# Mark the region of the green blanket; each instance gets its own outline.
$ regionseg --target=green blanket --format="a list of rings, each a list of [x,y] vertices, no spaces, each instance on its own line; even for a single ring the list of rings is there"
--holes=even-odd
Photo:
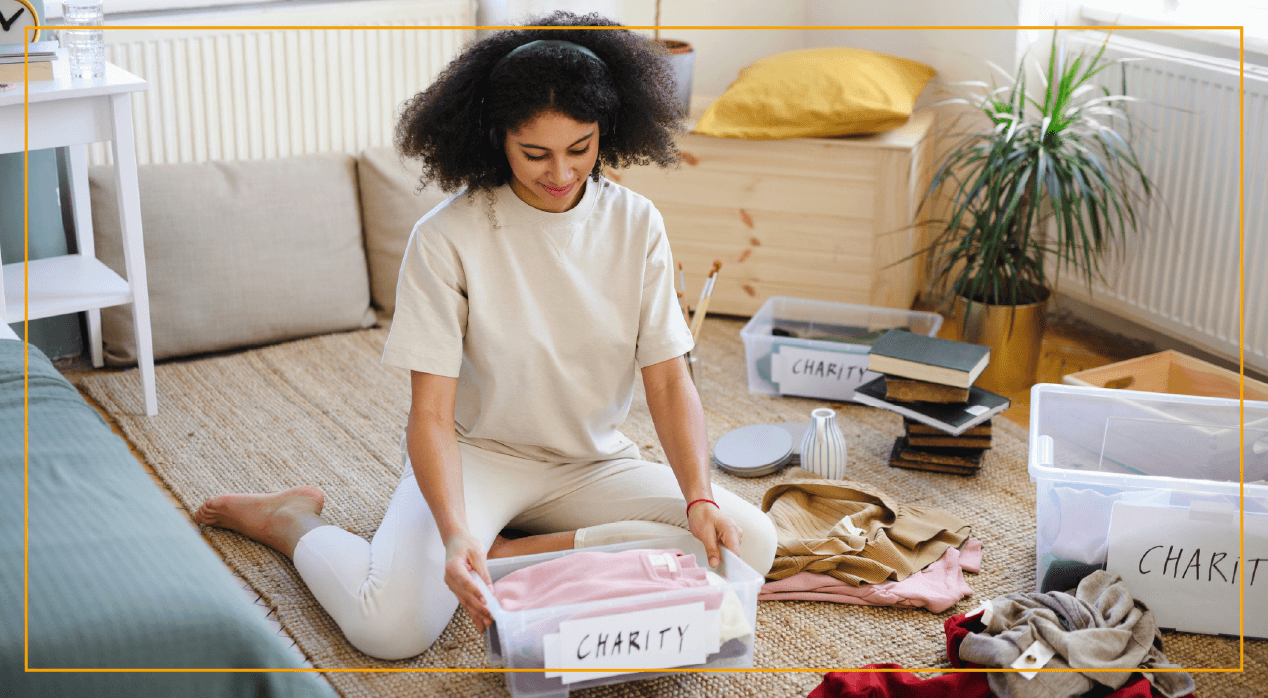
[[[254,608],[219,559],[158,490],[124,443],[39,351],[30,348],[29,489],[29,667],[42,668],[298,668],[299,661]],[[330,688],[313,673],[23,673],[23,349],[26,343],[0,339],[0,694],[20,696],[334,696]]]

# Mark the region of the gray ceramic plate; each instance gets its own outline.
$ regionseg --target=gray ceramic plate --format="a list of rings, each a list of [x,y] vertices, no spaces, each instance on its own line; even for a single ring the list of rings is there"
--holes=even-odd
[[[733,430],[722,437],[714,444],[713,461],[722,470],[741,477],[757,477],[773,473],[788,463],[794,450],[793,438],[789,431],[777,425],[752,425]]]
[[[793,449],[789,464],[796,465],[800,463],[800,451],[801,443],[805,433],[809,426],[809,422],[786,422],[774,425],[788,431],[792,439]]]

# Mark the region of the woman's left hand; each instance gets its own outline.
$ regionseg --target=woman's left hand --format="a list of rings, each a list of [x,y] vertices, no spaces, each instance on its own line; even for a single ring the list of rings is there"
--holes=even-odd
[[[689,528],[693,536],[702,542],[706,550],[710,567],[717,567],[721,560],[718,542],[734,553],[739,554],[738,549],[742,539],[742,531],[736,523],[721,512],[718,507],[709,502],[701,502],[692,507],[688,515]]]

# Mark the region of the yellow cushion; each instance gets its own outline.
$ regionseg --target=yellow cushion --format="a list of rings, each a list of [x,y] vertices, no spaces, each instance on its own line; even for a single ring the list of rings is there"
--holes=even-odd
[[[902,125],[910,115],[914,102],[935,71],[929,67],[913,61],[854,48],[816,48],[781,53],[760,60],[745,68],[723,96],[711,104],[695,128],[695,132],[713,136],[755,139],[819,137],[877,133]]]

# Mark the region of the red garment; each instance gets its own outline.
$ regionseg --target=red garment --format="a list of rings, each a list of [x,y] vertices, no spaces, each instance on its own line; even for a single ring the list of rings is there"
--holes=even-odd
[[[823,682],[810,693],[808,698],[883,698],[891,696],[917,698],[991,698],[985,675],[978,673],[951,673],[924,680],[908,672],[833,672],[825,675]],[[862,668],[885,668],[902,669],[898,664],[874,664]]]
[[[947,619],[944,624],[947,642],[947,650],[948,658],[953,667],[962,668],[981,668],[981,665],[961,660],[958,652],[960,645],[965,637],[972,633],[979,633],[985,631],[985,625],[980,622],[982,611],[978,610],[970,614],[960,614]],[[1114,692],[1104,694],[1104,698],[1160,698],[1161,694],[1154,691],[1151,683],[1143,676],[1136,676]],[[876,696],[887,695],[925,695],[923,694],[895,694],[875,694]],[[986,682],[984,674],[972,674],[972,676],[981,676],[984,686]],[[1192,694],[1182,698],[1194,698]]]
[[[810,693],[809,698],[989,698],[993,695],[989,689],[985,673],[959,673],[947,674],[927,679],[922,679],[913,674],[904,672],[871,673],[857,672],[833,672],[825,675],[823,682]],[[1114,692],[1105,694],[1104,698],[1159,698],[1161,694],[1155,693],[1150,682],[1141,675]],[[902,668],[895,664],[873,664],[862,668]]]
[[[983,610],[977,610],[970,614],[958,614],[947,619],[944,623],[944,628],[947,644],[947,656],[952,666],[956,668],[982,668],[978,664],[962,661],[959,656],[959,648],[964,638],[971,633],[979,633],[985,631],[986,627],[980,620]]]

